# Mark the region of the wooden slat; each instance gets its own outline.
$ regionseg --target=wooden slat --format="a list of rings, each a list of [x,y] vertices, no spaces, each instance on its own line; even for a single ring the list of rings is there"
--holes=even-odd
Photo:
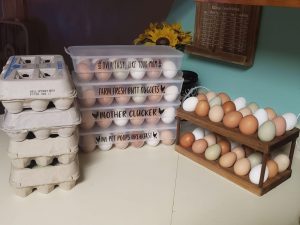
[[[271,6],[290,7],[294,7],[299,8],[300,6],[300,0],[196,0],[196,2],[212,2],[219,3],[234,4],[247,5],[266,6]]]

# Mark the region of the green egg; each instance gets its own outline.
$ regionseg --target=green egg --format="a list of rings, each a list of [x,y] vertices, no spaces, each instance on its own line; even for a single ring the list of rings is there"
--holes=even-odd
[[[222,102],[221,98],[218,96],[215,97],[209,101],[210,108],[211,108],[216,105],[217,105],[221,106]]]
[[[205,158],[208,160],[214,160],[218,159],[221,153],[221,148],[219,144],[215,144],[210,146],[206,149],[205,154]]]
[[[252,102],[247,105],[247,107],[253,112],[251,113],[255,113],[259,108],[258,104],[254,102]]]
[[[270,120],[268,120],[259,127],[258,132],[258,136],[261,141],[263,141],[267,142],[273,140],[276,134],[276,128],[274,122]]]

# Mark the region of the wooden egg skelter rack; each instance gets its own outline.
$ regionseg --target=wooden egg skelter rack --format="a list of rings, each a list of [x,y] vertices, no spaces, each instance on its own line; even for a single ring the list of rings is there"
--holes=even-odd
[[[204,117],[200,117],[193,112],[185,112],[181,106],[177,111],[177,117],[178,121],[177,128],[177,136],[176,151],[196,162],[222,176],[230,180],[238,185],[259,196],[263,195],[289,178],[290,178],[292,172],[291,167],[297,138],[299,135],[299,130],[298,128],[288,131],[282,136],[274,138],[271,142],[266,142],[260,141],[257,136],[257,133],[252,135],[245,135],[240,132],[238,128],[233,128],[233,129],[225,127],[222,122],[213,122],[209,120],[208,116]],[[195,125],[213,132],[218,135],[241,144],[250,149],[263,153],[263,157],[261,173],[259,183],[258,185],[251,183],[247,175],[243,176],[236,175],[233,171],[233,167],[229,168],[224,168],[219,165],[218,160],[212,161],[205,159],[204,154],[196,154],[190,149],[185,149],[179,145],[180,129],[182,120],[185,120]],[[266,163],[270,157],[270,153],[276,149],[291,142],[291,145],[289,154],[290,164],[288,169],[278,174],[272,178],[268,178],[264,183],[263,180],[266,167]]]

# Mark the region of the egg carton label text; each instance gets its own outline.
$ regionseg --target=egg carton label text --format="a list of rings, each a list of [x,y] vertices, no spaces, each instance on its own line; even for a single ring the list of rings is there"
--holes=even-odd
[[[147,68],[155,69],[153,68],[159,69],[162,67],[162,63],[160,59],[156,59],[158,60],[137,60],[131,61],[119,60],[111,61],[103,60],[99,60],[97,63],[97,69],[102,70],[108,70],[117,69],[121,70],[134,68],[132,69],[149,69]]]
[[[50,89],[48,90],[30,90],[30,96],[46,96],[53,95],[55,93],[55,89]]]
[[[158,132],[154,132],[135,133],[125,134],[116,134],[105,136],[97,136],[96,139],[97,144],[100,143],[112,142],[121,141],[130,141],[141,140],[154,139],[158,139],[159,137]]]
[[[98,92],[99,95],[109,95],[113,96],[124,95],[145,94],[164,94],[165,92],[166,86],[162,85],[153,85],[149,86],[138,86],[118,87],[99,87]]]
[[[152,108],[148,109],[139,109],[133,110],[135,109],[125,110],[107,111],[103,111],[93,112],[92,115],[95,119],[105,119],[124,118],[128,118],[143,117],[160,116],[164,111],[164,109],[158,108]]]

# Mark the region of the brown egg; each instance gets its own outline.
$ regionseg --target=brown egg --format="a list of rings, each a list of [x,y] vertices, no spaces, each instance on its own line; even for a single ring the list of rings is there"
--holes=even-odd
[[[144,141],[142,140],[135,140],[131,142],[131,146],[132,146],[136,148],[140,148],[144,145]]]
[[[90,107],[94,105],[96,101],[96,94],[94,90],[95,89],[89,88],[82,90],[82,98],[79,98],[79,102],[81,106],[86,107]]]
[[[268,177],[270,178],[275,177],[278,173],[278,167],[277,163],[273,160],[268,160],[266,164],[268,169],[269,173]]]
[[[231,145],[229,141],[227,140],[223,140],[225,139],[218,141],[217,144],[219,144],[221,148],[221,155],[223,155],[229,152],[230,152],[231,148]]]
[[[237,157],[235,153],[233,152],[229,152],[225,154],[220,157],[219,162],[220,165],[225,168],[229,168],[229,167],[233,166],[233,165],[236,161]]]
[[[207,98],[205,94],[201,93],[199,93],[197,97],[198,99],[198,101],[204,100],[207,101]]]
[[[121,104],[122,105],[127,104],[130,100],[130,96],[122,95],[121,96],[115,97],[117,103]]]
[[[195,111],[196,115],[203,117],[208,115],[210,107],[208,101],[204,100],[202,100],[198,102],[196,106]]]
[[[147,123],[150,124],[156,124],[160,121],[160,117],[158,116],[148,116],[146,119]]]
[[[234,128],[238,127],[240,122],[243,117],[241,113],[238,111],[233,111],[226,113],[223,119],[223,123],[226,127],[230,128]]]
[[[162,100],[163,95],[161,93],[159,94],[152,94],[148,96],[149,101],[155,103],[160,102],[161,98]]]
[[[285,134],[286,130],[286,123],[285,119],[281,116],[278,116],[274,118],[273,121],[275,125],[276,129],[276,136],[283,136],[281,135]]]
[[[184,148],[189,148],[191,147],[195,140],[195,138],[192,132],[186,132],[180,137],[179,141],[180,145]]]
[[[226,93],[222,92],[217,95],[221,98],[222,104],[222,105],[227,102],[231,100],[230,98]]]
[[[209,115],[208,113],[209,119],[213,122],[221,122],[223,118],[224,114],[222,107],[218,105],[213,106],[209,111]]]
[[[277,115],[275,111],[271,108],[267,107],[268,108],[265,108],[266,113],[267,111],[268,118],[269,120],[273,120]]]
[[[236,111],[236,109],[235,104],[231,101],[227,101],[229,102],[224,103],[222,106],[224,113],[227,114],[227,113],[232,111]]]
[[[114,98],[113,97],[109,97],[103,96],[105,97],[99,97],[97,100],[100,104],[105,106],[109,105],[113,102]]]
[[[205,152],[205,151],[208,146],[208,144],[206,140],[204,139],[198,139],[200,140],[196,140],[193,144],[192,147],[192,151],[198,154],[200,154],[204,152]]]
[[[95,122],[95,118],[93,116],[91,111],[84,111],[82,112],[81,113],[81,122],[80,127],[83,129],[90,129],[94,126]]]
[[[213,134],[209,134],[207,135],[202,139],[205,139],[209,147],[210,146],[216,144],[216,136]]]
[[[169,130],[164,130],[160,132],[160,138],[162,143],[166,145],[170,145],[174,144],[175,140],[175,136],[174,138],[175,135],[173,131]]]
[[[94,151],[94,150],[96,147],[96,139],[94,135],[87,135],[83,136],[80,136],[79,142],[79,146],[82,151],[85,152],[90,152]]]
[[[214,92],[212,91],[210,91],[206,93],[207,101],[209,101],[218,95]]]
[[[258,121],[255,116],[251,115],[247,115],[249,116],[245,116],[240,122],[239,127],[240,132],[246,135],[250,135],[255,133],[257,131],[258,127]]]
[[[127,140],[119,140],[114,143],[116,148],[121,149],[126,149],[128,147],[129,143]]]
[[[251,165],[249,160],[250,159],[244,158],[237,160],[235,164],[234,165],[234,173],[240,176],[243,176],[248,174],[251,168]]]
[[[139,126],[139,125],[143,124],[144,120],[144,118],[142,117],[134,117],[130,118],[130,120],[131,124],[135,126]]]
[[[239,112],[242,113],[243,117],[248,116],[246,115],[251,115],[252,113],[252,111],[247,107],[245,107],[241,109],[240,108]]]
[[[240,146],[236,147],[230,151],[233,152],[237,155],[237,160],[241,159],[245,157],[245,150]]]

